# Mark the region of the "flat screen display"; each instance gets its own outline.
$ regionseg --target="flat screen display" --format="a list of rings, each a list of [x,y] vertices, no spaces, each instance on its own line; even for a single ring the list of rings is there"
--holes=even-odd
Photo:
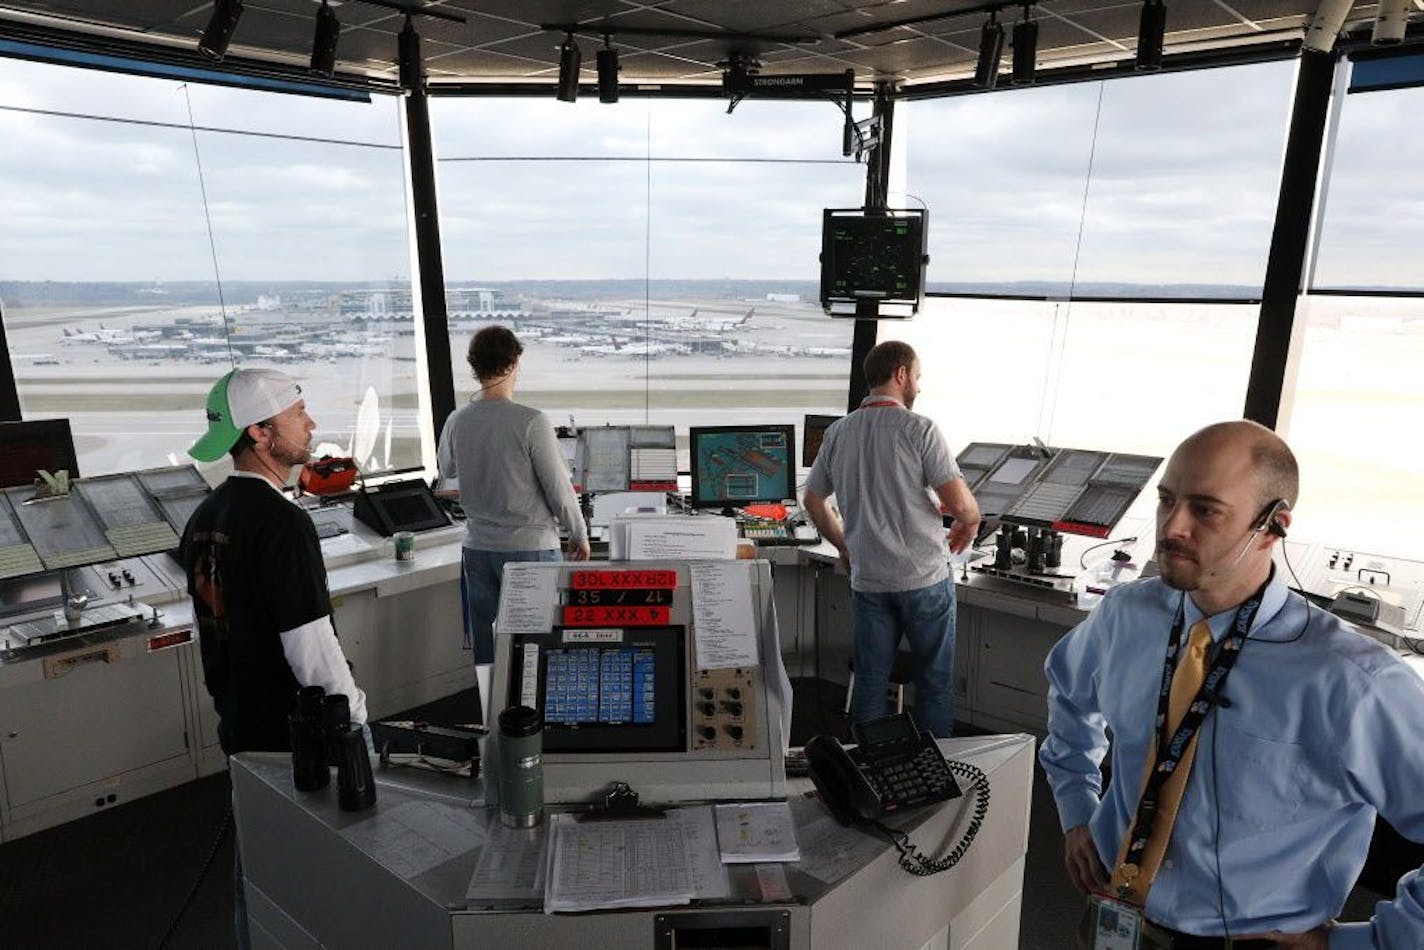
[[[689,430],[689,447],[691,463],[691,503],[696,507],[739,507],[747,504],[777,502],[795,497],[795,433],[792,425],[693,427]]]
[[[814,464],[817,457],[827,429],[842,417],[831,415],[807,414],[804,419],[803,430],[802,467],[810,468]]]
[[[821,295],[823,308],[833,303],[869,300],[918,304],[921,299],[926,247],[925,216],[920,209],[875,211],[825,209],[823,220]]]
[[[52,474],[62,470],[67,471],[71,480],[80,476],[69,420],[65,419],[40,420],[0,423],[0,488],[31,485],[35,482],[38,470],[44,470]]]
[[[512,643],[508,700],[537,708],[544,718],[543,751],[549,752],[648,751],[686,751],[685,626],[558,628],[547,634],[514,635]]]
[[[571,724],[601,723],[608,724],[651,725],[655,720],[656,678],[654,651],[649,648],[612,647],[608,648],[591,648],[551,649],[547,651],[544,684],[544,716],[546,723]]]

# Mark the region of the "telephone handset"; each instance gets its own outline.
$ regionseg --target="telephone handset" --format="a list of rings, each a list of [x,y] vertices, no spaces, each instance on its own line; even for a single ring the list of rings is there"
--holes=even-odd
[[[934,738],[918,730],[910,714],[902,713],[854,725],[852,729],[859,746],[850,754],[832,736],[815,736],[805,744],[808,773],[831,813],[844,825],[872,823],[886,814],[906,808],[959,797],[961,792]]]
[[[836,739],[826,735],[817,735],[808,740],[805,747],[808,774],[826,806],[842,825],[867,823],[882,816],[883,805],[879,794]]]

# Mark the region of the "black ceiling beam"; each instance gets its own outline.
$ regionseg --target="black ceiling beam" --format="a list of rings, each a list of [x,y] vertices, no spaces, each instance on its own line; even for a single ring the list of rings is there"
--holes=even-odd
[[[1129,77],[1295,59],[1300,53],[1300,39],[1291,39],[1244,47],[1176,53],[1165,57],[1161,69],[1150,73],[1138,72],[1132,56],[1111,65],[1083,65],[1053,69],[1040,66],[1037,71],[1033,88],[1057,84],[1062,85]],[[941,98],[967,94],[989,94],[994,91],[974,86],[972,76],[957,80],[904,86],[894,95],[897,99],[911,101],[919,99]],[[1009,89],[1029,87],[1005,87]]]
[[[1028,2],[1006,2],[1000,0],[996,2],[987,2],[956,10],[922,15],[849,29],[833,34],[835,39],[842,40],[933,22],[986,13],[998,13],[1008,9],[1015,9],[1036,5],[1037,0],[1028,0]]]
[[[547,98],[551,93],[552,87],[549,83],[519,82],[480,83],[476,82],[438,82],[428,83],[427,92],[432,98],[447,97],[530,97]],[[713,99],[726,100],[727,94],[721,84],[684,85],[652,80],[619,84],[620,98]],[[854,98],[858,101],[871,101],[875,95],[871,89],[855,91]],[[591,81],[580,84],[580,92],[596,92],[596,82]]]
[[[398,2],[398,0],[348,0],[348,2],[356,2],[388,9],[394,10],[409,16],[419,16],[444,20],[464,24],[469,21],[463,16],[446,12],[442,9],[415,4]]]
[[[547,32],[563,34],[579,34],[597,38],[614,36],[666,37],[676,39],[689,39],[719,41],[769,43],[797,46],[817,45],[822,41],[822,36],[813,34],[771,34],[728,32],[724,31],[625,26],[606,21],[602,23],[580,23],[540,24],[540,29]]]
[[[288,66],[227,55],[220,65],[199,54],[198,49],[137,42],[117,38],[0,21],[0,39],[57,51],[54,56],[30,55],[22,51],[14,53],[18,58],[126,74],[175,79],[190,79],[281,93],[317,96],[325,95],[350,98],[352,93],[400,92],[394,82],[338,74],[332,78],[313,77],[305,60]],[[244,76],[289,85],[293,88],[259,87],[240,81]],[[83,56],[104,57],[125,62],[84,62]]]

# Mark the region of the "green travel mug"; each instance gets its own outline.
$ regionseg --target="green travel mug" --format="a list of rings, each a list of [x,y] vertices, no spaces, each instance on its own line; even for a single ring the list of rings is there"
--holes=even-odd
[[[498,717],[499,737],[498,775],[501,821],[506,827],[529,828],[540,824],[543,819],[542,735],[543,721],[539,712],[527,706],[511,706],[502,711]]]

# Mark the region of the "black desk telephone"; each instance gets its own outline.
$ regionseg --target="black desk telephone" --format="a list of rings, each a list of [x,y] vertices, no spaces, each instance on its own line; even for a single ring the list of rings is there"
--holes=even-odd
[[[900,713],[851,726],[858,745],[854,752],[847,752],[834,737],[819,734],[805,744],[808,773],[828,808],[843,825],[868,823],[902,809],[957,798],[962,793],[932,735],[920,732],[909,713]]]

